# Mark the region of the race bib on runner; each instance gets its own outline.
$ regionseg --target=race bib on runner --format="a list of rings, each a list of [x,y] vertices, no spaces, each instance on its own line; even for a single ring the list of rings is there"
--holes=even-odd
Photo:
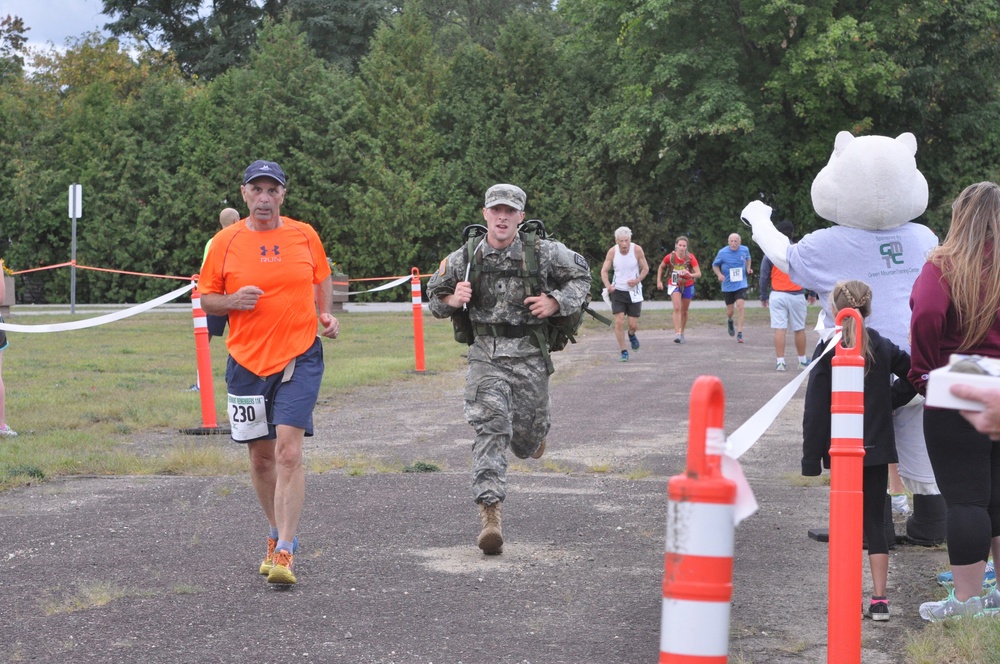
[[[263,395],[243,396],[228,394],[228,413],[231,430],[231,437],[237,441],[250,441],[268,435],[268,427],[266,415],[265,400]]]
[[[729,280],[732,282],[739,282],[743,281],[743,267],[734,267],[729,269]]]
[[[634,303],[642,302],[643,300],[642,286],[641,282],[637,283],[635,287],[629,290],[630,300]]]

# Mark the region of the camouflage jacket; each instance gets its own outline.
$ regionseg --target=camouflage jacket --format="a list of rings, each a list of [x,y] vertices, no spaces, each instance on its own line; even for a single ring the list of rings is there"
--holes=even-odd
[[[576,310],[581,306],[590,290],[591,275],[587,260],[558,241],[540,239],[537,253],[542,291],[555,299],[561,307],[557,315]],[[503,277],[485,270],[473,287],[472,299],[468,305],[469,316],[473,323],[516,325],[526,325],[541,322],[531,315],[523,300],[533,294],[527,291],[527,281],[521,276]],[[457,283],[465,279],[467,264],[466,249],[463,245],[442,261],[440,267],[430,279],[427,286],[430,312],[437,318],[447,318],[456,310],[442,302],[439,298],[452,294]],[[539,348],[531,344],[528,337],[508,338],[483,335],[477,337],[469,352],[469,359],[486,360],[495,357],[527,357],[541,354]],[[516,270],[522,268],[523,246],[520,233],[506,249],[498,250],[490,246],[484,239],[480,245],[484,265],[490,265],[500,270]]]

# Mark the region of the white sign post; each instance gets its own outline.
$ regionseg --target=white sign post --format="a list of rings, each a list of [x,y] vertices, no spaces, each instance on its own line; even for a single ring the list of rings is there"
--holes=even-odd
[[[76,230],[77,218],[82,217],[82,185],[78,184],[71,184],[69,188],[68,200],[69,214],[72,221],[71,264],[71,314],[75,313],[76,269]]]

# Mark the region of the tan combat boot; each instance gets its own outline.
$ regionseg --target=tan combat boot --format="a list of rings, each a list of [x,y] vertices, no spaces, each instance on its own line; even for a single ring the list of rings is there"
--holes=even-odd
[[[546,445],[546,439],[543,439],[536,450],[532,455],[531,453],[531,458],[538,459],[542,457],[545,451]]]
[[[482,525],[482,529],[477,540],[477,545],[486,555],[493,555],[502,553],[503,540],[501,526],[501,502],[490,505],[478,504]]]

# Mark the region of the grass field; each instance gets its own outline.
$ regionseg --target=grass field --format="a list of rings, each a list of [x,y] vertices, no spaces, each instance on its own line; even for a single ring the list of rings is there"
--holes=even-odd
[[[128,474],[201,472],[212,463],[193,457],[195,448],[181,449],[158,460],[143,459],[127,451],[128,436],[156,429],[194,427],[201,425],[200,404],[188,388],[196,381],[196,354],[191,313],[148,313],[98,327],[59,333],[10,333],[10,346],[4,353],[7,420],[20,436],[0,441],[0,490],[48,476],[70,474]],[[415,373],[412,313],[341,314],[344,333],[338,340],[323,342],[327,366],[321,390],[324,399],[350,388],[410,380]],[[450,371],[463,366],[462,347],[451,340],[451,323],[424,316],[425,370]],[[211,344],[216,402],[225,392],[224,378],[226,355],[223,340],[217,338]],[[87,316],[14,314],[6,321],[29,326],[83,319]],[[236,470],[220,464],[220,473]]]
[[[128,437],[148,431],[200,426],[200,406],[188,389],[196,380],[196,352],[190,312],[149,312],[101,326],[58,333],[10,333],[10,346],[4,353],[4,379],[7,391],[7,420],[20,436],[0,442],[0,490],[55,475],[92,474],[193,474],[237,472],[245,468],[224,459],[203,458],[212,451],[193,445],[170,451],[158,459],[143,458],[127,450]],[[340,314],[344,332],[337,341],[324,341],[327,366],[321,390],[322,398],[333,398],[344,390],[413,379],[415,366],[412,313],[344,313]],[[433,319],[425,310],[423,318],[425,371],[452,371],[464,366],[464,347],[453,341],[450,321]],[[46,315],[15,312],[6,322],[24,325],[41,325],[84,319],[87,315]],[[224,377],[226,354],[222,338],[211,343],[216,402],[225,392]],[[671,310],[649,310],[642,316],[642,329],[672,329]],[[718,309],[690,311],[690,326],[722,323],[725,314]],[[587,317],[581,334],[610,334],[609,329]],[[748,318],[766,320],[766,310],[747,309]]]

